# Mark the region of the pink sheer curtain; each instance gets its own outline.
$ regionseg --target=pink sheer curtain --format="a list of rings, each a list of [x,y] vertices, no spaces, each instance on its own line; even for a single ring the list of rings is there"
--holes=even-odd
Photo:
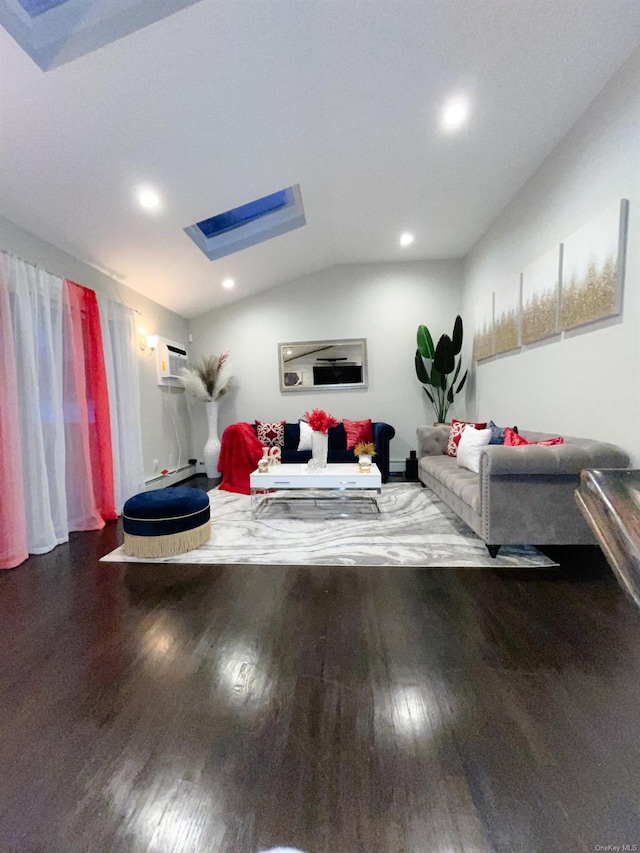
[[[98,529],[104,525],[104,519],[116,519],[109,403],[99,311],[95,292],[69,281],[65,281],[65,317],[63,329],[66,469],[67,502],[69,513],[69,526],[71,530]]]
[[[28,558],[24,496],[21,463],[21,447],[16,372],[9,295],[5,279],[3,258],[0,254],[0,568],[12,569]]]

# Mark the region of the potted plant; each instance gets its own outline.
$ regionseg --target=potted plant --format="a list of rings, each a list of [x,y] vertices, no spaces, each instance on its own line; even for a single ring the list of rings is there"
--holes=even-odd
[[[360,473],[369,473],[371,469],[372,460],[375,455],[375,446],[373,442],[367,442],[361,441],[356,444],[354,448],[354,454],[358,459]]]
[[[459,314],[455,320],[452,335],[443,334],[435,347],[427,325],[419,325],[417,332],[417,348],[415,356],[415,368],[418,380],[422,383],[425,393],[433,405],[438,423],[445,423],[448,411],[456,396],[464,387],[468,373],[466,369],[456,388],[461,368],[461,352],[463,340],[463,323]]]
[[[229,373],[228,352],[219,356],[214,355],[207,358],[203,357],[200,365],[194,366],[188,366],[183,369],[180,377],[186,392],[191,396],[205,403],[208,423],[208,436],[203,452],[206,469],[207,477],[212,478],[218,477],[217,465],[219,457],[221,444],[218,435],[217,423],[218,419],[218,401],[232,386],[234,379]]]

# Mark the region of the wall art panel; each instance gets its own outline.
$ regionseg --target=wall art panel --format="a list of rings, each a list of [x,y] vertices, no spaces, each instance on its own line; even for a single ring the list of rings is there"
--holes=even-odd
[[[501,286],[497,287],[494,293],[494,352],[497,354],[511,351],[520,347],[520,322],[521,318],[520,305],[520,274],[507,278]]]
[[[559,331],[560,280],[561,270],[562,248],[559,244],[527,266],[522,273],[522,305],[521,332],[522,344],[531,344],[555,335]]]
[[[624,274],[628,209],[628,201],[624,199],[607,208],[576,231],[564,241],[561,295],[561,329],[566,330],[619,314],[622,309],[622,291]]]
[[[489,293],[475,305],[474,316],[473,355],[473,361],[479,361],[488,358],[494,354],[493,341],[493,294]]]

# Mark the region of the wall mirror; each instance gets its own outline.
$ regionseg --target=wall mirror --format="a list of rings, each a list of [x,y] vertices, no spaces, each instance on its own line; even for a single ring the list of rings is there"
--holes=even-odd
[[[278,344],[280,388],[281,392],[331,390],[367,389],[367,371],[366,339],[349,339],[347,340],[334,340],[282,343]]]

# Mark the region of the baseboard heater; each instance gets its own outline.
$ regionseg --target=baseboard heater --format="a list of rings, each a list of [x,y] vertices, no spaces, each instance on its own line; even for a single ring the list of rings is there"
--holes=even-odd
[[[178,483],[198,473],[195,465],[186,465],[181,467],[176,471],[166,475],[158,475],[146,480],[145,481],[146,490],[151,490],[164,487]]]

